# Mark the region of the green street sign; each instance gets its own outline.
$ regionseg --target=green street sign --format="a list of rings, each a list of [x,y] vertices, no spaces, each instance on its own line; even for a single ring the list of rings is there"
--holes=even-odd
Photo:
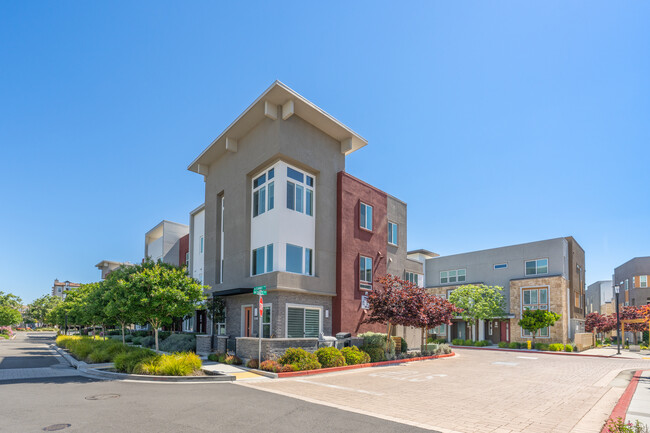
[[[267,293],[265,284],[264,286],[260,286],[254,287],[254,292],[252,292],[256,295],[266,295]]]

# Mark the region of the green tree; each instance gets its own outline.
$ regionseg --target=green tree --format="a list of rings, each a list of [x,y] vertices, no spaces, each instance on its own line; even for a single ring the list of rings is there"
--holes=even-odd
[[[134,266],[136,271],[129,276],[127,282],[128,287],[132,294],[135,322],[140,323],[149,323],[154,330],[155,336],[155,347],[157,351],[159,346],[158,331],[164,325],[170,325],[174,317],[185,317],[198,308],[204,299],[203,292],[204,287],[194,279],[188,276],[184,268],[177,267],[160,262],[155,263],[147,261],[142,264]]]
[[[464,285],[452,291],[449,297],[449,301],[462,311],[457,314],[472,325],[472,333],[475,326],[480,321],[505,316],[505,299],[503,295],[503,288],[498,286],[474,285]]]
[[[206,311],[208,318],[212,321],[213,332],[216,323],[225,322],[225,314],[226,308],[225,301],[222,297],[214,296],[206,301],[205,306]]]
[[[0,306],[0,326],[9,326],[17,324],[22,321],[22,317],[21,313],[17,310],[9,306]]]
[[[50,295],[44,295],[34,301],[28,305],[29,316],[38,323],[44,324],[47,323],[47,317],[49,312],[61,303],[61,299],[57,297]]]
[[[8,306],[14,309],[19,310],[22,306],[22,299],[16,295],[10,293],[6,293],[6,294],[2,291],[0,291],[0,306]]]
[[[106,289],[104,293],[105,308],[105,312],[108,318],[121,326],[123,344],[125,344],[125,330],[127,326],[135,322],[136,316],[134,305],[133,293],[128,282],[129,276],[137,272],[137,268],[133,266],[121,266],[111,272],[103,283]]]
[[[533,344],[534,347],[535,335],[538,330],[554,325],[561,317],[559,314],[545,310],[525,310],[522,314],[522,318],[518,321],[519,326],[532,334]]]

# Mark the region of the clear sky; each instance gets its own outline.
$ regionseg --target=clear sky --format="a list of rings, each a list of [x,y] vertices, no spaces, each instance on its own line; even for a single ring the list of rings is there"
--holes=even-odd
[[[0,290],[14,292],[29,301],[50,291],[54,278],[88,283],[101,277],[94,265],[104,259],[137,262],[144,255],[144,233],[163,219],[188,223],[189,212],[203,201],[203,177],[186,170],[187,165],[275,79],[282,81],[368,139],[369,145],[347,158],[347,171],[408,203],[408,248],[426,248],[444,255],[563,236],[573,235],[586,251],[587,283],[610,278],[614,267],[636,256],[650,255],[650,2],[555,1],[517,2],[264,2],[236,8],[235,2],[19,2],[0,2],[0,228]]]

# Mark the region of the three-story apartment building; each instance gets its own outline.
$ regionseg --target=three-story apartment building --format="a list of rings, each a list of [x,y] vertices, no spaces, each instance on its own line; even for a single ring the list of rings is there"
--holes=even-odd
[[[615,268],[613,277],[615,284],[619,284],[621,300],[620,301],[622,306],[638,306],[650,304],[650,256],[646,257],[636,257]]]
[[[262,316],[261,333],[263,337],[302,338],[342,331],[356,333],[373,328],[363,324],[365,294],[372,289],[376,278],[388,272],[422,274],[422,263],[406,259],[406,204],[345,173],[345,157],[367,145],[366,140],[282,83],[276,81],[189,165],[188,169],[203,176],[205,181],[205,204],[201,211],[204,226],[202,276],[212,295],[226,298],[226,323],[217,325],[221,331],[235,337],[257,336],[259,332],[258,313]],[[256,311],[258,298],[252,293],[255,286],[267,286],[263,312]],[[192,250],[195,255],[196,239],[192,236]],[[192,272],[199,265],[192,263]]]

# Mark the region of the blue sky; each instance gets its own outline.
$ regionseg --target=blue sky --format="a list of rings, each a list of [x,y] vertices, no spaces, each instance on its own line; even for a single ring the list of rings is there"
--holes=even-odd
[[[88,283],[100,277],[94,265],[103,259],[139,261],[144,253],[144,233],[163,219],[187,223],[189,212],[203,201],[203,178],[186,170],[187,165],[275,79],[281,80],[368,139],[370,145],[348,157],[346,171],[408,202],[408,246],[449,254],[569,235],[573,235],[587,252],[587,283],[610,278],[614,267],[635,256],[650,255],[650,33],[647,26],[650,3],[582,1],[494,2],[258,2],[245,7],[217,2],[62,2],[1,2],[0,7],[0,219],[3,246],[0,250],[0,290],[15,292],[28,301],[50,291],[54,278]]]

